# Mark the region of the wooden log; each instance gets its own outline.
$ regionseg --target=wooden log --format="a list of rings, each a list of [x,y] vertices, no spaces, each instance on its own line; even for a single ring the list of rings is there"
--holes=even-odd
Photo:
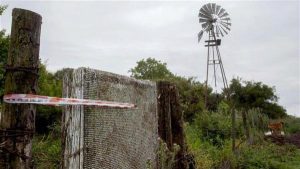
[[[12,15],[12,19],[11,38],[6,69],[5,84],[4,94],[17,93],[29,93],[36,94],[37,90],[39,59],[40,36],[42,17],[38,14],[27,10],[14,8]],[[29,104],[3,104],[3,111],[1,115],[1,125],[0,125],[2,134],[1,141],[4,145],[1,149],[0,160],[0,168],[18,169],[33,168],[32,164],[32,155],[31,151],[32,145],[32,139],[35,128],[35,122],[36,106]]]

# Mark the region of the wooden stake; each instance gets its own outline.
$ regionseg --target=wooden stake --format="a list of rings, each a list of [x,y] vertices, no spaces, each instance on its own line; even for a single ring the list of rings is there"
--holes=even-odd
[[[37,90],[39,59],[40,36],[42,17],[38,14],[28,10],[13,8],[12,19],[11,38],[6,70],[4,94],[21,93],[36,94]],[[0,126],[1,130],[0,141],[4,146],[0,146],[0,168],[21,169],[33,168],[32,164],[32,155],[31,151],[32,145],[32,139],[35,128],[35,119],[36,109],[34,105],[28,104],[3,104],[3,111],[1,115],[1,124]]]

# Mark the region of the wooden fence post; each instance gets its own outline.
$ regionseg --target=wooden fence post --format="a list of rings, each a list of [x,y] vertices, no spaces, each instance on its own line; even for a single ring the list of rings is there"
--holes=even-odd
[[[6,68],[5,85],[4,94],[16,93],[35,94],[37,90],[39,59],[40,36],[42,17],[38,14],[27,10],[14,8],[12,14],[12,18],[11,39]],[[32,168],[32,155],[31,151],[32,145],[32,139],[35,128],[35,119],[36,109],[34,105],[30,104],[3,104],[3,112],[1,113],[0,138],[0,168],[19,169],[23,169]]]

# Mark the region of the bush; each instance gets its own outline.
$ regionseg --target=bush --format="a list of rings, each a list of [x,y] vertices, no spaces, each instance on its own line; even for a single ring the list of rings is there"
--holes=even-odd
[[[255,169],[262,169],[260,168],[269,169],[295,169],[300,167],[300,151],[293,146],[289,145],[279,146],[272,143],[264,142],[263,143],[250,146],[243,146],[240,150],[240,154],[238,160],[238,168],[244,169],[248,168]]]
[[[291,116],[290,116],[284,119],[284,129],[286,133],[291,134],[300,132],[300,118],[295,117]]]
[[[224,141],[222,146],[215,146],[208,140],[202,140],[200,139],[201,135],[196,126],[194,125],[185,124],[185,132],[186,134],[188,147],[188,151],[193,155],[195,164],[195,168],[200,169],[222,168],[226,165],[230,168],[234,168],[236,166],[236,162],[234,156],[234,155],[231,150],[231,141],[227,139],[227,140]]]
[[[203,141],[207,141],[214,145],[219,147],[224,145],[225,140],[231,138],[231,115],[230,111],[219,107],[219,111],[217,112],[211,112],[205,111],[197,114],[193,124],[194,124],[200,135],[199,138]],[[243,130],[242,125],[242,121],[240,117],[236,117],[236,133],[237,137],[241,136]]]

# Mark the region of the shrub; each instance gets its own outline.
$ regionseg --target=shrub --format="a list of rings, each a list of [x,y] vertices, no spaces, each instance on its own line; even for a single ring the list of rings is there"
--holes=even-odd
[[[291,116],[290,116],[284,119],[284,128],[285,132],[289,133],[290,134],[296,133],[300,132],[300,118],[295,117]]]
[[[197,169],[206,169],[217,168],[221,168],[225,165],[230,166],[228,167],[233,168],[236,166],[236,162],[234,156],[234,155],[231,150],[231,143],[229,139],[225,140],[223,145],[221,146],[214,146],[210,141],[206,140],[201,140],[200,138],[200,134],[198,131],[196,126],[194,125],[185,124],[185,129],[187,140],[188,147],[188,151],[193,155],[195,164]]]

